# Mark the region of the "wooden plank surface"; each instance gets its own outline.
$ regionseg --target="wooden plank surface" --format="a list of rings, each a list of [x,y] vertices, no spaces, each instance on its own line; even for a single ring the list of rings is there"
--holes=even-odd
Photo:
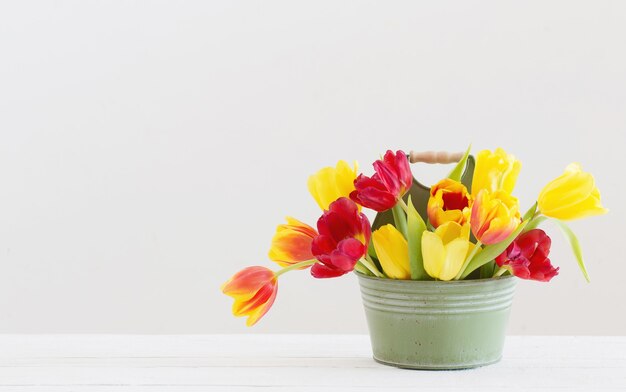
[[[415,371],[398,369],[377,364],[372,360],[368,337],[361,335],[209,335],[205,336],[87,335],[0,335],[0,391],[92,391],[170,391],[174,392],[219,391],[374,391],[493,391],[497,390],[520,391],[564,390],[569,391],[626,391],[626,337],[507,337],[504,358],[500,363],[479,369],[456,371]]]

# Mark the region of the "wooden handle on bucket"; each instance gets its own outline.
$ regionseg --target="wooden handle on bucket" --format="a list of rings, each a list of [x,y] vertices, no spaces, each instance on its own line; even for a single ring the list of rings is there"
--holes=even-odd
[[[426,151],[422,152],[410,151],[409,155],[409,159],[410,163],[417,163],[419,162],[431,164],[444,164],[455,163],[461,160],[464,154],[463,152],[456,152],[456,153],[441,151],[437,152],[433,151]]]

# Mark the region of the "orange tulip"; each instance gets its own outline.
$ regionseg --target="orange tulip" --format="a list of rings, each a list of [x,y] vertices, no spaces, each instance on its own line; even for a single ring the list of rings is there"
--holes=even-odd
[[[478,194],[473,203],[470,222],[473,233],[477,240],[485,244],[492,244],[500,242],[506,238],[516,229],[520,222],[519,204],[517,199],[504,191],[497,191],[492,193],[483,188]]]
[[[430,196],[427,206],[428,217],[431,224],[436,228],[445,223],[452,221],[457,223],[462,226],[468,221],[470,212],[470,202],[471,198],[466,188],[462,183],[446,178],[431,187]]]
[[[273,271],[261,266],[252,266],[244,269],[238,272],[225,283],[221,287],[223,293],[231,297],[235,300],[232,308],[233,315],[237,317],[248,316],[246,323],[247,326],[252,326],[269,310],[275,299],[278,290],[277,279]]]
[[[310,260],[315,258],[311,251],[311,245],[312,241],[318,234],[316,230],[310,226],[291,217],[286,217],[287,224],[282,224],[277,226],[276,231],[271,243],[271,247],[268,255],[271,260],[284,267],[306,260]],[[307,268],[308,266],[302,267]]]

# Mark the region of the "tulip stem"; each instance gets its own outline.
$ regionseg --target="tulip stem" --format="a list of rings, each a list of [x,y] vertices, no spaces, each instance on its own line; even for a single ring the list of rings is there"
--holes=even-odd
[[[384,276],[376,267],[368,254],[366,254],[365,257],[360,260],[360,263],[364,266],[377,277],[381,278],[385,277]]]
[[[314,264],[317,262],[317,259],[310,259],[312,260],[308,260],[296,263],[288,266],[278,271],[274,271],[274,276],[277,277],[285,273],[296,269],[300,269]]]
[[[468,266],[471,260],[476,254],[481,247],[482,246],[482,242],[481,241],[477,241],[477,242],[472,250],[472,252],[468,255],[463,264],[457,275],[455,276],[454,280],[459,280]]]
[[[508,269],[504,267],[499,267],[495,272],[493,275],[493,278],[498,277],[504,274]]]
[[[399,198],[397,203],[403,210],[407,215],[408,213],[408,206],[405,201],[401,198]]]
[[[362,263],[358,262],[357,263],[354,269],[358,272],[365,275],[369,275],[370,274],[369,270],[362,265]]]

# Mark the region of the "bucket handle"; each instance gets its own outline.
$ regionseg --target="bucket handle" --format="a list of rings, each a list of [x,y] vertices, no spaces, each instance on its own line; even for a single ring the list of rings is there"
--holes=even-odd
[[[461,152],[432,151],[426,151],[418,152],[411,150],[408,155],[409,161],[411,163],[443,164],[455,163],[460,161],[465,153]]]

